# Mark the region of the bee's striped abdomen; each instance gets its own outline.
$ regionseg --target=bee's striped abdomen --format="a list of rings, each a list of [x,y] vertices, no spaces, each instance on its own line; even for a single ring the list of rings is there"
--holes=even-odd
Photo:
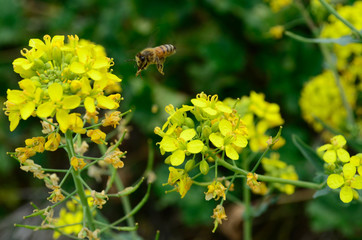
[[[176,49],[173,45],[169,44],[163,44],[165,45],[161,45],[155,48],[155,50],[159,53],[157,54],[161,57],[166,57],[171,55],[175,53],[176,53]]]

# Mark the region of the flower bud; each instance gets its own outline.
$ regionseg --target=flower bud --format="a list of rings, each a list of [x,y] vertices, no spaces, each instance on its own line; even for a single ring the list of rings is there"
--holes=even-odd
[[[191,118],[187,117],[185,119],[185,125],[190,128],[194,128],[195,125],[193,120]]]
[[[205,126],[202,130],[202,137],[204,138],[208,138],[209,136],[212,132],[211,127],[207,126]]]
[[[202,160],[200,164],[200,172],[204,175],[206,175],[209,171],[209,165],[206,160]]]
[[[213,124],[211,128],[212,132],[217,132],[219,129],[219,122],[217,122]]]
[[[61,61],[62,63],[62,53],[59,47],[55,46],[56,47],[53,47],[52,51],[52,55],[54,60],[60,63]]]
[[[195,164],[195,160],[191,159],[193,160],[188,160],[185,165],[185,172],[187,172],[191,171]]]

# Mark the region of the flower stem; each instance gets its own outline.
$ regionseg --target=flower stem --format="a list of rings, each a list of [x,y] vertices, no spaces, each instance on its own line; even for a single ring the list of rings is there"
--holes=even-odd
[[[244,240],[251,240],[252,238],[252,223],[251,204],[251,197],[250,190],[247,184],[247,178],[243,178],[242,180],[243,184],[243,200],[245,209],[244,214],[244,221],[243,225],[244,233]],[[242,167],[245,169],[249,169],[249,165],[248,161],[243,161],[242,163]]]
[[[362,33],[355,28],[352,24],[345,19],[330,5],[324,0],[319,0],[322,5],[332,14],[344,24],[349,28],[350,28],[354,35],[360,39],[362,39]]]
[[[269,176],[261,175],[258,174],[258,180],[266,182],[270,182],[286,184],[290,184],[299,187],[314,189],[318,190],[323,188],[325,185],[325,183],[317,184],[317,183],[302,181],[296,180],[292,180],[274,177]],[[218,164],[236,173],[246,176],[248,172],[245,170],[232,165],[225,161],[221,159],[218,159]]]
[[[81,179],[80,172],[75,170],[76,169],[72,168],[71,173],[76,187],[76,191],[78,195],[83,209],[85,220],[86,223],[90,230],[93,231],[95,230],[95,226],[93,220],[93,218],[90,207],[88,204],[87,198],[84,189]],[[66,142],[66,147],[69,158],[69,161],[74,155],[75,157],[74,145],[73,140],[72,133],[69,129],[65,134]]]

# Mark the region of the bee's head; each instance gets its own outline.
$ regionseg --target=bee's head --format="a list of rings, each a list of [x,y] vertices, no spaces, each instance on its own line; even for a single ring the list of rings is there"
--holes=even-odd
[[[138,70],[143,70],[146,66],[147,64],[145,56],[141,53],[141,52],[137,54],[136,57],[136,61],[138,68]]]

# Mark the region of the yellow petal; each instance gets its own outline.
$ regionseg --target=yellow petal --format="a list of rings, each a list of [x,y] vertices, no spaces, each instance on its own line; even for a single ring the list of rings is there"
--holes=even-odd
[[[185,157],[185,154],[183,150],[179,150],[175,151],[171,156],[171,160],[170,158],[171,163],[173,166],[177,166],[181,165],[184,161]]]
[[[356,176],[352,182],[351,185],[352,188],[358,189],[362,189],[362,176]]]
[[[29,118],[34,111],[35,109],[35,103],[33,102],[27,102],[26,104],[21,107],[20,112],[22,119],[27,120],[25,119]]]
[[[84,100],[84,105],[87,111],[87,112],[92,113],[94,113],[96,111],[95,102],[94,104],[94,99],[90,97],[86,97],[85,102]]]
[[[103,78],[103,74],[100,72],[96,70],[93,69],[87,72],[87,73],[89,77],[95,81],[99,81]]]
[[[42,118],[46,118],[52,115],[55,109],[55,105],[54,104],[50,102],[45,102],[47,103],[44,103],[39,106],[38,107],[36,112],[38,117]]]
[[[209,139],[213,144],[214,146],[219,148],[223,146],[224,144],[224,139],[221,135],[216,133],[212,133],[211,135],[210,133]]]
[[[216,110],[209,107],[205,107],[207,108],[203,108],[203,111],[209,115],[211,116],[215,116],[218,112]]]
[[[348,163],[344,165],[343,168],[343,174],[346,180],[347,179],[352,179],[352,176],[353,178],[356,172],[356,167],[349,163]]]
[[[9,114],[10,127],[10,131],[14,131],[18,125],[20,120],[20,117],[18,113],[14,112],[13,112]]]
[[[237,160],[239,159],[239,155],[235,149],[230,145],[226,145],[228,146],[225,146],[225,150],[226,156],[233,160]]]
[[[202,141],[200,140],[194,140],[187,143],[187,151],[194,154],[199,153],[203,150],[204,145]]]
[[[243,148],[245,148],[248,143],[247,139],[243,136],[237,135],[235,141],[231,142],[238,147]]]
[[[203,99],[192,99],[191,101],[194,106],[198,107],[203,108],[207,106],[207,100]]]
[[[347,203],[351,202],[353,198],[353,192],[351,187],[345,186],[341,188],[340,194],[340,198],[342,202]]]
[[[222,112],[227,113],[231,113],[232,111],[232,109],[230,107],[219,101],[216,103],[216,109]]]
[[[67,111],[62,109],[60,109],[56,114],[56,120],[58,121],[60,129],[63,133],[65,133],[69,127],[69,115]]]
[[[104,109],[114,109],[118,108],[119,104],[111,99],[107,97],[103,96],[99,96],[98,98],[97,96],[97,106]]]
[[[337,149],[337,152],[336,150],[338,158],[343,162],[349,162],[350,158],[350,156],[348,152],[344,149],[340,148],[342,149]]]
[[[176,150],[177,148],[177,143],[176,139],[172,138],[168,136],[164,136],[160,143],[160,147],[161,147],[167,152],[172,152]]]
[[[334,163],[336,160],[336,152],[333,150],[328,150],[324,153],[323,157],[324,161],[326,161],[328,163]]]
[[[232,131],[232,125],[228,120],[224,119],[222,119],[219,124],[219,129],[222,135],[225,136],[229,133],[233,132]]]
[[[192,139],[196,134],[196,133],[195,129],[191,128],[192,129],[187,129],[181,132],[180,137],[181,138],[186,141],[188,141]]]
[[[341,187],[344,183],[344,179],[341,175],[337,174],[331,174],[328,178],[327,180],[327,184],[331,189],[335,189]]]
[[[66,109],[74,109],[78,107],[80,105],[81,99],[80,97],[76,95],[71,95],[73,96],[68,96],[64,97],[63,102],[62,100],[63,106],[63,108]]]
[[[82,74],[86,72],[86,70],[83,64],[79,62],[73,62],[70,66],[70,70],[74,73],[78,74]]]
[[[108,62],[107,58],[103,57],[104,58],[97,58],[94,62],[92,66],[94,69],[107,68],[109,64],[109,60]]]
[[[62,86],[58,83],[53,83],[53,84],[49,86],[48,91],[49,97],[50,97],[52,101],[57,102],[61,100],[63,96],[63,90]]]

